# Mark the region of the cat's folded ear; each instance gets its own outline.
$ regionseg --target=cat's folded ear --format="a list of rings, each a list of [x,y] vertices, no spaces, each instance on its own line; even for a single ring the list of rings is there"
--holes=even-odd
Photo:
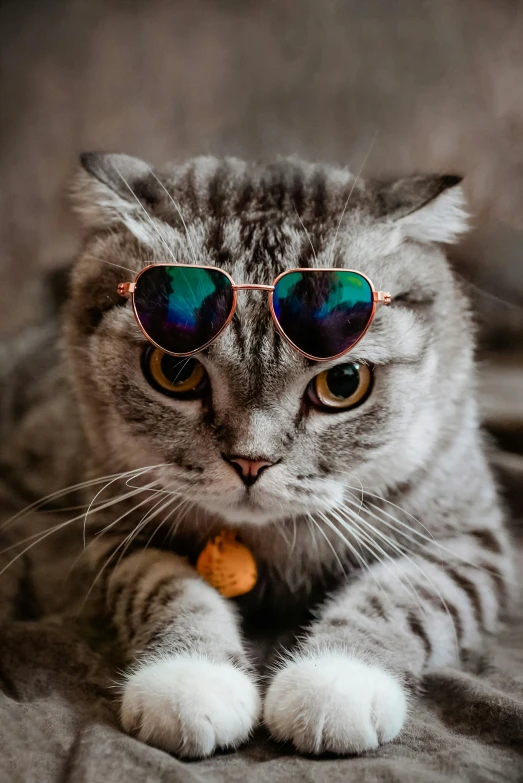
[[[144,226],[157,203],[161,186],[148,164],[138,159],[127,155],[91,152],[82,154],[80,158],[81,166],[72,183],[71,196],[73,207],[86,225],[92,228],[106,228],[117,223],[123,223],[136,235],[143,234]]]
[[[393,221],[400,231],[403,237],[424,243],[454,243],[469,229],[465,198],[461,185],[462,177],[454,175],[420,175],[397,180],[378,189],[377,200],[380,217]]]

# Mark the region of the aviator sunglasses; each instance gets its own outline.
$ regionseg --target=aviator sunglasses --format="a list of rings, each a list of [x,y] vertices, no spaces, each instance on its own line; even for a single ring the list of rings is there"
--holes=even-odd
[[[378,304],[389,305],[392,298],[389,293],[375,290],[370,280],[360,272],[342,269],[293,269],[280,274],[272,285],[236,284],[227,273],[216,267],[185,264],[156,264],[144,268],[133,281],[119,284],[118,293],[122,296],[131,295],[135,317],[146,338],[165,353],[176,356],[189,356],[202,350],[215,341],[231,321],[236,307],[238,290],[265,290],[269,296],[269,308],[278,333],[299,353],[311,360],[322,361],[338,358],[354,347],[364,335],[372,322]]]

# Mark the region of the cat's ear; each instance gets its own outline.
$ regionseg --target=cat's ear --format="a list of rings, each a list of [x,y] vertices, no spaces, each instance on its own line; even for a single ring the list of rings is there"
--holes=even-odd
[[[89,152],[80,156],[81,167],[72,184],[71,193],[73,207],[87,226],[94,228],[106,228],[117,223],[123,223],[139,239],[143,239],[146,225],[158,199],[159,184],[147,163],[128,155]]]
[[[457,241],[462,234],[468,230],[468,214],[460,176],[450,175],[421,175],[398,180],[382,189],[378,193],[381,214],[396,225],[404,238],[408,238],[424,243],[452,243]]]

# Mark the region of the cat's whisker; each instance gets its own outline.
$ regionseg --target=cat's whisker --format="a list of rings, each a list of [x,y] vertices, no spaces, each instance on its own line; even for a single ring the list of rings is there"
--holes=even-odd
[[[174,263],[176,263],[176,258],[172,249],[165,240],[158,228],[155,222],[146,209],[120,170],[112,160],[112,166],[139,206],[145,215],[153,230],[168,253],[171,257]]]
[[[410,581],[406,578],[409,585],[409,589],[406,588],[398,574],[397,569],[390,566],[389,561],[393,566],[397,566],[397,561],[382,547],[363,530],[356,524],[353,518],[349,524],[338,512],[334,510],[330,512],[346,531],[359,541],[360,545],[366,549],[371,555],[373,559],[377,559],[387,570],[402,586],[413,597],[418,604],[420,599]],[[370,574],[375,577],[374,570],[368,565]],[[388,562],[383,560],[384,556]],[[369,548],[372,544],[373,549]]]
[[[371,492],[364,488],[364,495],[367,496],[372,497],[386,504],[395,508],[413,521],[420,527],[424,529],[429,538],[433,541],[435,541],[434,537],[430,529],[411,513],[381,495]],[[400,520],[395,520],[399,523],[416,533],[416,535],[423,535],[409,526],[405,523],[400,523]]]
[[[120,479],[120,477],[110,480],[101,490],[100,489],[91,501],[88,507],[84,517],[83,534],[83,544],[85,550],[86,544],[86,530],[88,517],[94,502],[95,502],[102,493],[110,486]],[[144,474],[150,472],[156,468],[150,466],[145,468],[139,473],[135,477],[139,477]],[[153,487],[156,481],[148,485],[148,487]]]
[[[359,507],[359,511],[363,507],[367,513],[372,516],[371,507],[391,520],[417,537],[426,541],[430,544],[443,548],[447,553],[454,554],[452,550],[448,549],[437,540],[427,526],[425,525],[411,513],[381,495],[372,492],[366,488],[359,482],[361,486],[362,497],[367,496],[372,497],[380,501],[397,509],[408,517],[425,530],[428,535],[425,535],[418,530],[388,512],[384,509],[373,503],[364,502]],[[392,525],[387,525],[386,521],[377,517],[373,517],[378,521],[394,529],[398,534],[410,539],[408,534],[403,533]],[[346,485],[344,489],[360,492],[359,488]],[[422,542],[417,542],[417,546],[423,546]],[[340,475],[345,475],[341,471]]]
[[[113,557],[119,550],[123,545],[123,548],[113,568],[115,568],[121,563],[133,541],[133,540],[137,539],[142,530],[146,527],[147,521],[142,521],[138,523],[128,535],[121,543],[119,547],[115,551]],[[112,559],[112,555],[109,561]]]
[[[294,551],[296,545],[297,535],[297,528],[296,515],[292,515],[293,531],[293,537],[291,545],[291,547],[289,555],[291,555]]]
[[[363,531],[354,525],[348,525],[339,519],[340,523],[343,527],[351,532],[359,541],[361,546],[370,554],[371,558],[379,563],[385,568],[387,572],[399,585],[406,594],[408,598],[412,599],[419,607],[424,617],[426,617],[426,611],[418,594],[407,575],[401,572],[398,568],[394,568],[399,562],[394,558],[368,535],[364,535]],[[369,573],[383,591],[382,586],[374,570],[369,565]]]
[[[446,602],[441,592],[431,579],[416,561],[408,555],[408,550],[400,546],[370,523],[360,517],[356,518],[355,514],[349,509],[345,509],[351,518],[351,523],[356,526],[358,532],[362,535],[384,554],[394,562],[394,559],[387,553],[383,549],[370,534],[366,533],[364,529],[366,527],[371,530],[374,536],[377,536],[387,543],[400,557],[406,559],[432,588],[449,618],[454,635],[458,651],[459,649],[459,642],[453,618]],[[419,605],[423,608],[421,601]],[[411,587],[412,583],[408,580]]]
[[[313,256],[317,265],[318,265],[318,260],[314,246],[309,232],[305,226],[301,217],[299,214],[294,201],[293,202],[293,207],[300,223],[308,240],[312,250]]]
[[[338,470],[332,469],[328,472],[333,475],[338,476],[342,479],[344,489],[350,491],[361,494],[364,498],[368,496],[395,508],[410,518],[418,525],[424,529],[429,536],[432,536],[431,530],[417,518],[413,514],[382,495],[372,491],[369,487],[364,487],[361,481],[358,477],[343,470]],[[344,482],[348,479],[353,479],[357,481],[360,486],[356,487]]]
[[[93,534],[90,542],[84,547],[80,553],[75,559],[68,570],[66,578],[76,566],[80,559],[85,556],[89,549],[95,545],[95,543],[113,527],[124,518],[135,511],[138,508],[151,501],[150,496],[137,505],[134,506],[116,520],[114,520],[106,526]],[[106,505],[103,510],[110,507],[123,500],[137,495],[143,493],[143,488],[139,488],[133,492],[119,497],[117,500]],[[94,511],[90,513],[96,513]]]
[[[346,545],[348,545],[353,556],[359,564],[363,571],[367,573],[379,589],[383,592],[383,587],[375,572],[371,567],[370,563],[366,560],[362,553],[359,553],[355,547],[347,541],[346,537],[341,532],[328,518],[322,515],[323,519],[326,523]],[[353,537],[358,545],[363,549],[362,542],[354,529],[346,528]],[[376,559],[376,554],[371,552],[372,560]],[[369,551],[368,547],[364,547]]]
[[[150,488],[150,484],[142,487],[136,486],[131,483],[137,476],[132,476],[125,482],[126,486],[137,489],[141,489],[144,491],[153,492],[156,494],[173,495],[180,496],[180,487],[177,489],[170,489],[166,487],[160,487],[152,489]],[[168,487],[172,487],[176,484],[176,479],[168,482]],[[163,479],[159,478],[155,481],[157,483]],[[165,465],[161,467],[168,467]]]
[[[327,525],[345,545],[349,550],[352,555],[361,566],[365,569],[369,565],[362,558],[360,554],[355,548],[353,543],[348,540],[341,531],[337,528],[327,514],[333,512],[331,511],[327,513],[317,512],[318,517],[327,524]]]
[[[156,517],[164,512],[169,506],[173,504],[177,498],[169,498],[166,502],[163,497],[143,518],[140,524],[144,522],[144,527]],[[148,547],[158,531],[166,521],[165,516],[160,522],[160,523],[150,537],[145,545],[144,550]]]
[[[312,523],[315,529],[322,535],[332,551],[335,558],[339,566],[341,572],[347,579],[348,576],[345,568],[335,548],[325,532],[314,518],[313,516],[309,515],[308,518]]]
[[[179,517],[174,527],[173,536],[177,531],[178,529],[185,521],[190,512],[195,508],[194,502],[188,499],[182,514]]]
[[[187,516],[187,515],[194,504],[189,498],[186,498],[181,501],[179,506],[178,506],[169,513],[167,519],[170,519],[174,513],[183,509],[183,513],[180,513],[175,521],[171,523],[167,539],[171,543],[178,529]]]
[[[276,528],[285,542],[285,543],[289,548],[290,544],[288,537],[286,536],[285,529],[285,520],[278,520],[278,523],[276,524]]]
[[[151,471],[155,469],[167,468],[170,465],[167,463],[163,463],[156,465],[143,467],[134,471],[132,476],[131,474],[126,480],[125,485],[128,486],[134,486],[129,483],[144,474]]]
[[[147,166],[149,169],[150,173],[164,191],[174,206],[181,220],[185,230],[186,236],[187,241],[190,247],[193,258],[195,264],[199,263],[198,262],[194,246],[190,237],[189,231],[182,213],[179,206],[173,197],[169,192],[161,180],[157,176],[151,167]]]
[[[162,518],[157,526],[154,530],[145,544],[142,551],[146,551],[150,544],[153,539],[154,539],[158,532],[165,523],[166,519]]]
[[[173,381],[173,385],[174,385],[187,365],[192,359],[190,355],[185,361],[180,369],[179,373],[177,375]]]
[[[425,545],[420,540],[415,538],[415,536],[411,534],[411,529],[407,526],[409,532],[405,532],[401,529],[395,527],[392,523],[387,522],[371,511],[369,505],[365,504],[362,506],[352,501],[346,496],[344,500],[344,503],[358,509],[354,512],[358,517],[363,510],[367,515],[391,529],[399,536],[410,541],[416,548],[420,547]],[[374,504],[370,504],[371,507]]]
[[[181,494],[178,490],[169,490],[162,488],[153,488],[149,485],[143,487],[139,487],[127,482],[126,481],[126,486],[135,489],[139,489],[144,492],[150,492],[155,494],[172,495],[177,495]]]
[[[42,530],[40,530],[22,539],[19,539],[14,543],[0,550],[0,555],[6,554],[6,553],[17,549],[27,543],[33,540],[37,545],[39,537],[46,537],[45,534],[61,529],[69,524],[73,523],[77,519],[71,519],[61,522],[59,522]],[[15,557],[11,562],[6,565],[4,569],[0,573],[0,575],[16,561],[17,557]]]
[[[352,478],[356,479],[360,486],[360,511],[364,504],[364,493],[365,495],[363,484],[357,477],[352,474],[351,477]],[[347,488],[354,491],[352,487]]]
[[[27,542],[33,540],[35,545],[40,542],[35,540],[42,536],[42,540],[46,537],[41,534],[51,532],[55,530],[61,529],[66,526],[82,519],[85,514],[81,514],[68,520],[56,524],[44,530],[45,531],[40,530],[23,539],[17,541],[0,552],[2,554],[17,548]],[[92,511],[93,514],[107,509],[124,499],[126,499],[134,496],[139,493],[137,491],[133,491],[116,500],[112,499],[108,502],[106,501],[104,505],[98,505],[97,508]],[[6,565],[5,570],[14,562],[14,560]],[[2,571],[0,575],[4,572]]]
[[[378,130],[376,130],[361,164],[358,172],[355,178],[343,208],[337,227],[332,246],[331,259],[331,264],[334,264],[334,255],[336,243],[340,228],[348,206],[350,199],[363,171],[365,165],[371,153],[378,135]]]
[[[40,543],[54,533],[60,530],[78,520],[78,518],[73,518],[75,519],[65,521],[49,528],[42,534],[41,531],[23,540],[18,542],[14,545],[5,549],[4,553],[19,546],[29,540],[36,538],[31,544],[26,547],[13,558],[0,572],[0,576],[2,576],[6,570],[12,566],[21,557],[29,551],[35,546]]]
[[[75,559],[69,569],[68,575],[81,558],[84,557],[88,550],[95,545],[96,542],[112,528],[128,515],[135,512],[139,508],[147,503],[151,502],[151,498],[148,497],[139,504],[134,506],[128,511],[117,519],[113,521],[103,528],[94,533],[89,543]],[[144,490],[140,489],[134,494],[138,494]],[[159,501],[162,502],[163,498]]]
[[[167,523],[171,516],[182,507],[185,503],[189,502],[187,498],[183,498],[174,508],[169,511],[168,515],[163,517],[161,521],[150,537],[146,543],[144,547],[144,551],[147,549],[151,542],[154,538],[163,525]],[[163,513],[174,501],[174,497],[164,504],[153,516],[155,516],[160,513]],[[150,517],[147,521],[148,523],[154,517]]]
[[[311,536],[311,541],[315,548],[316,554],[316,558],[319,562],[320,558],[320,554],[318,544],[315,533],[315,531],[320,529],[320,527],[309,512],[305,517],[306,522]]]
[[[94,578],[80,606],[78,611],[77,616],[79,616],[83,610],[88,600],[98,581],[114,557],[123,545],[127,539],[124,539],[115,550],[111,552],[111,553],[97,573]],[[134,529],[130,535],[132,536],[134,532]]]
[[[357,492],[363,491],[363,497],[368,496],[395,508],[426,531],[426,539],[436,543],[437,542],[429,528],[410,512],[386,498],[382,494],[378,494],[363,486],[357,477],[353,476],[359,483],[361,488],[345,485],[345,489]],[[416,535],[423,536],[419,531],[404,522],[389,514],[383,509],[379,509],[385,514],[402,526],[407,528]],[[336,471],[341,476],[346,478],[348,474],[343,471]],[[364,502],[366,509],[369,504]]]
[[[90,256],[86,254],[85,258],[100,262],[126,271],[133,275],[136,275],[136,271],[128,267],[118,264],[109,261],[104,258],[97,256]]]
[[[444,555],[451,555],[466,565],[495,577],[497,577],[497,571],[483,564],[476,563],[457,552],[444,545],[433,536],[427,536],[411,527],[375,504],[371,503],[364,506],[366,512],[369,516],[392,530],[398,535],[412,541],[412,542],[421,553],[425,550],[429,551],[431,555],[440,556],[442,563]],[[401,529],[396,528],[392,522],[396,523],[419,538],[415,539]],[[370,510],[372,507],[374,511],[386,516],[391,522],[384,519],[378,516]],[[512,584],[519,585],[519,583],[509,580]],[[391,504],[396,506],[401,511],[401,507]],[[434,550],[435,546],[439,552]]]
[[[74,511],[78,511],[83,510],[85,513],[85,510],[89,504],[88,502],[79,505],[71,506],[60,507],[55,509],[40,509],[36,512],[39,516],[60,515]],[[99,501],[95,505],[96,508],[105,501]]]
[[[136,510],[150,503],[152,499],[151,497],[147,497],[139,503],[126,511],[116,519],[112,521],[103,528],[99,530],[94,533],[94,538],[100,538],[113,528],[126,517],[136,512]],[[140,494],[142,490],[138,490],[135,494]]]
[[[88,488],[91,486],[105,482],[109,479],[117,477],[122,477],[136,471],[130,471],[128,472],[118,473],[90,479],[64,488],[54,492],[35,501],[31,504],[25,507],[8,519],[4,521],[0,527],[0,531],[22,518],[32,511],[39,511],[41,506],[44,506],[51,501],[59,497],[64,496],[73,492]],[[141,468],[136,470],[143,470]],[[87,502],[84,507],[88,505]]]
[[[123,546],[124,548],[116,564],[117,565],[125,555],[126,552],[133,540],[147,524],[147,519],[145,516],[132,530],[127,537],[123,539],[117,547],[111,553],[97,573],[93,580],[85,597],[82,602],[79,613],[82,611],[98,581],[110,563]],[[108,526],[108,529],[121,520],[126,515],[135,511],[137,507],[135,507],[126,514]]]
[[[377,579],[373,573],[368,562],[361,555],[354,546],[339,529],[328,516],[324,514],[320,514],[321,518],[327,525],[345,545],[348,548],[352,555],[361,566],[364,571],[366,570],[377,582]],[[359,544],[357,533],[353,530],[346,528],[347,530]]]
[[[179,514],[176,520],[170,524],[169,529],[164,540],[164,544],[167,541],[171,542],[175,534],[181,523],[186,517],[189,508],[192,504],[188,498],[183,498],[175,508],[171,509],[165,518],[165,522],[169,522],[174,514],[181,511],[184,507],[183,515]]]
[[[138,524],[131,532],[123,542],[125,545],[115,565],[115,567],[119,564],[125,555],[134,538],[136,538],[141,531],[145,528],[148,523],[153,517],[149,516],[146,514]],[[171,498],[167,502],[163,508],[174,502],[176,498]],[[163,520],[159,527],[162,525],[165,520]]]

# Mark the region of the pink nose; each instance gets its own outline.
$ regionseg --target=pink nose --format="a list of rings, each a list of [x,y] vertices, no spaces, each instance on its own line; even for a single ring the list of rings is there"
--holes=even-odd
[[[253,460],[241,457],[225,457],[240,476],[245,484],[248,486],[252,485],[257,479],[265,468],[269,467],[275,463],[265,460]]]

